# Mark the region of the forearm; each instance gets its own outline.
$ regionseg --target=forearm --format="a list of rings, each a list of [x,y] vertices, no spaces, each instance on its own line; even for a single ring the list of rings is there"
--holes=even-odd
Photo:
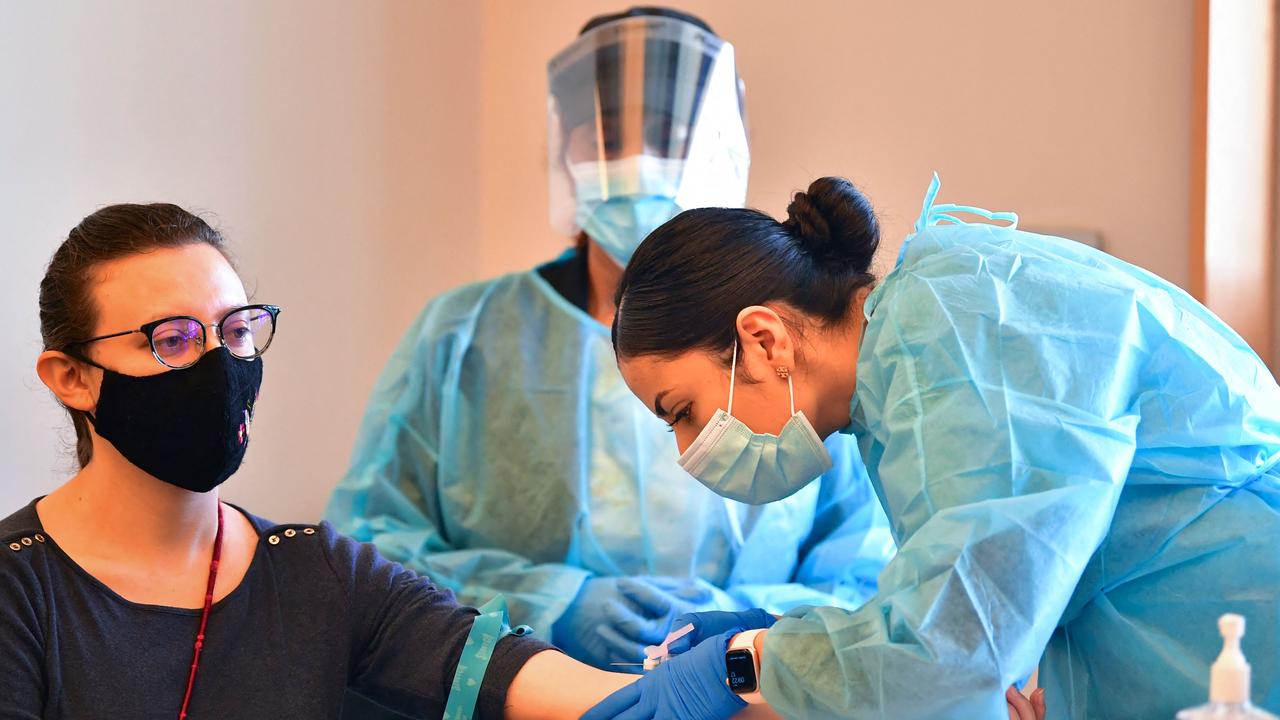
[[[733,720],[781,720],[781,716],[776,713],[763,699],[748,705],[733,716]]]
[[[514,679],[507,692],[505,714],[506,720],[559,720],[565,718],[577,718],[612,693],[637,680],[639,676],[602,671],[578,662],[559,652],[545,651],[531,657]],[[758,704],[749,705],[733,716],[735,720],[773,720],[780,717],[759,699]]]
[[[739,713],[740,717],[778,717],[769,707],[763,696],[763,686],[760,691],[744,698],[749,704],[747,710],[754,708],[762,708],[761,715],[746,715]],[[770,630],[765,628],[756,633],[752,640],[753,649],[757,662],[757,682],[764,684],[759,669],[763,661],[765,640]],[[733,641],[737,639],[738,635],[734,635]],[[767,714],[762,711],[767,709]]]
[[[531,657],[517,674],[507,692],[504,715],[509,720],[555,720],[563,718],[577,718],[606,697],[637,679],[637,675],[606,672],[576,661],[560,652],[545,651]]]

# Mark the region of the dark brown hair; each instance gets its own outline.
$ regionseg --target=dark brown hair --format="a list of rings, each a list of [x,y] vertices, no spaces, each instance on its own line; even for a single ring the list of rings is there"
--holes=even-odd
[[[879,224],[869,200],[847,179],[826,176],[814,181],[805,192],[795,193],[788,208],[788,219],[782,222],[751,209],[705,208],[685,211],[652,232],[639,247],[625,269],[616,294],[617,311],[612,328],[614,350],[619,358],[677,355],[690,350],[702,350],[727,357],[737,335],[736,318],[741,308],[779,301],[826,325],[849,321],[854,293],[876,281],[869,269],[879,242]]]
[[[83,219],[70,233],[51,258],[40,285],[39,306],[42,341],[45,350],[74,351],[77,344],[90,337],[96,327],[98,311],[93,302],[94,271],[101,263],[158,249],[201,243],[214,247],[230,260],[222,236],[201,218],[176,205],[165,203],[149,204],[119,204],[105,207]],[[84,412],[66,407],[76,432],[76,454],[80,467],[86,466],[92,458],[92,440]]]

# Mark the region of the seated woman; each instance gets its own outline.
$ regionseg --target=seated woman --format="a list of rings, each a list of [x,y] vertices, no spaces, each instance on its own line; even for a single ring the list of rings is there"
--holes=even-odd
[[[44,349],[37,362],[38,375],[68,411],[75,425],[80,472],[59,488],[0,522],[0,718],[338,718],[347,687],[399,712],[418,717],[442,717],[458,669],[458,684],[479,683],[474,715],[488,718],[573,717],[634,678],[582,666],[535,639],[508,634],[492,645],[488,664],[465,645],[478,612],[456,604],[452,593],[332,530],[329,525],[275,524],[220,501],[216,488],[237,470],[249,443],[253,413],[280,308],[249,302],[217,231],[176,205],[108,206],[83,220],[56,251],[40,286],[40,315]]]

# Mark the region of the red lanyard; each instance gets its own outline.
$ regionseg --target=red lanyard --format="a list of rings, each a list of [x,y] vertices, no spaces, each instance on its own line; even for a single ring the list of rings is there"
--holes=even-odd
[[[220,501],[218,507],[218,522],[209,570],[206,594],[199,629],[195,640],[193,658],[182,705],[179,715],[179,720],[185,720],[198,669],[200,656],[204,643],[206,626],[210,613],[221,552],[223,528],[223,513]]]

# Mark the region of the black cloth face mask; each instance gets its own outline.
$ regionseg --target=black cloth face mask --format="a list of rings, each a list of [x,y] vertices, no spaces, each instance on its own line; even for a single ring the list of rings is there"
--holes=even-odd
[[[197,493],[205,493],[221,484],[240,467],[248,445],[249,430],[262,380],[262,359],[243,360],[233,357],[224,347],[209,350],[192,366],[148,376],[128,376],[92,363],[104,371],[96,414],[87,414],[98,435],[112,444],[132,464],[164,482]]]

